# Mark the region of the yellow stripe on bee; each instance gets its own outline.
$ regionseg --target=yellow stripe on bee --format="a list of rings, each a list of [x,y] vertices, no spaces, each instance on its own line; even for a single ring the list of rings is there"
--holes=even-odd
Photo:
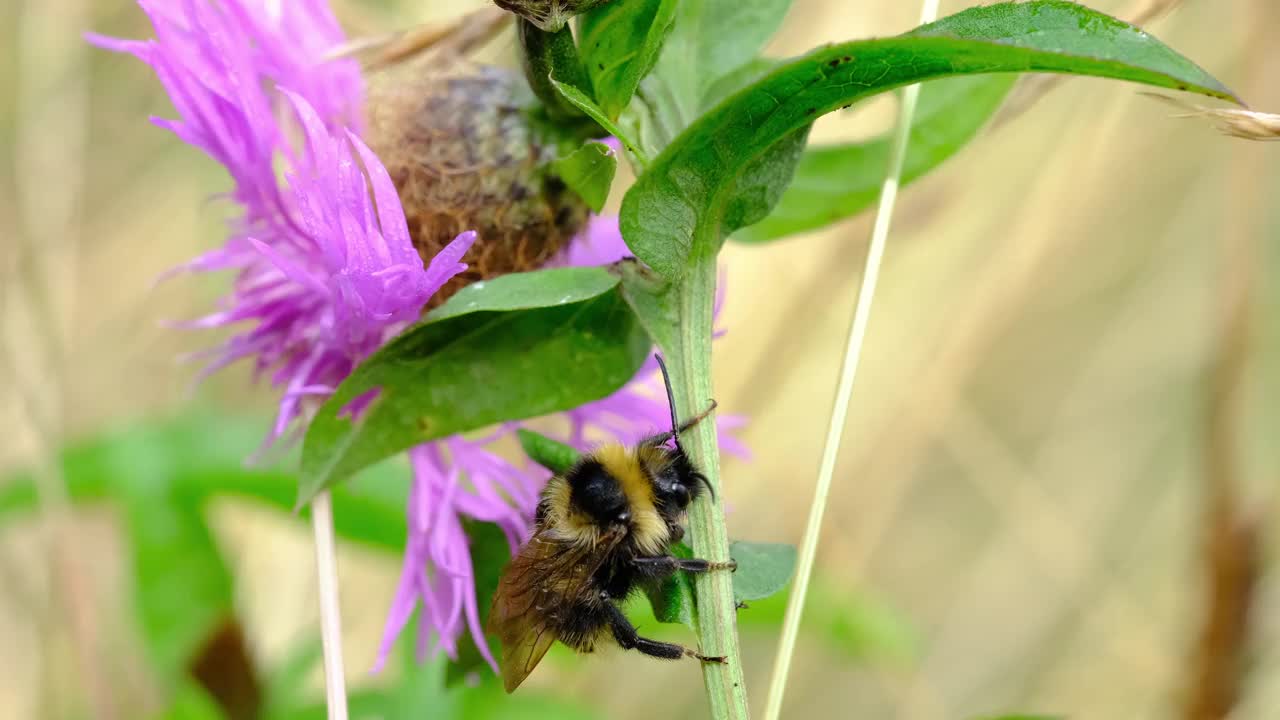
[[[631,535],[636,547],[643,553],[656,555],[665,552],[669,544],[669,528],[657,511],[652,482],[635,451],[618,444],[609,444],[601,447],[593,454],[607,472],[617,480],[627,500],[631,514]]]
[[[548,483],[543,493],[547,500],[548,512],[545,524],[559,539],[588,547],[594,547],[599,538],[599,530],[591,519],[572,505],[570,484],[561,476],[555,476]]]

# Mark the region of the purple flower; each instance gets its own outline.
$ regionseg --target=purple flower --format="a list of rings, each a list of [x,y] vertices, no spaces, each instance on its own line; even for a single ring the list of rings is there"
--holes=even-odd
[[[428,298],[464,266],[459,261],[476,236],[464,232],[425,268],[410,240],[399,199],[384,166],[344,123],[361,115],[362,86],[358,68],[352,61],[323,62],[322,51],[345,40],[325,4],[312,0],[277,3],[278,15],[252,0],[143,2],[157,34],[153,41],[127,41],[91,36],[101,46],[134,54],[155,69],[180,118],[154,120],[226,167],[236,186],[230,196],[241,212],[232,223],[226,244],[184,266],[193,271],[234,271],[235,288],[215,312],[185,325],[206,328],[232,326],[238,330],[219,347],[201,354],[210,358],[205,374],[246,358],[283,393],[269,444],[301,418],[305,397],[327,395],[365,357],[417,316]],[[284,183],[277,178],[276,160],[284,160]]]
[[[475,442],[457,436],[413,448],[409,453],[414,475],[407,511],[408,533],[400,582],[394,597],[373,671],[382,669],[395,641],[420,603],[427,620],[419,624],[418,653],[421,658],[439,650],[456,659],[458,655],[458,640],[465,626],[482,656],[492,666],[497,667],[485,640],[476,594],[469,540],[462,523],[464,517],[496,524],[503,530],[513,553],[529,536],[540,489],[547,477],[545,472],[526,472],[484,447],[510,430],[504,426],[498,433]]]
[[[383,164],[361,139],[364,87],[356,62],[326,60],[328,51],[346,41],[324,0],[139,0],[155,29],[155,40],[133,41],[89,35],[91,43],[134,55],[154,69],[179,117],[152,120],[225,167],[235,186],[227,196],[237,210],[224,245],[182,266],[196,272],[231,271],[234,285],[215,312],[185,325],[198,328],[233,327],[230,338],[207,352],[206,374],[243,358],[281,392],[278,415],[266,443],[301,430],[307,404],[325,399],[360,361],[417,318],[429,298],[466,266],[459,261],[477,238],[470,231],[459,236],[425,266],[410,239],[399,198]],[[530,533],[538,495],[549,473],[530,464],[516,465],[489,449],[518,426],[508,422],[488,437],[473,440],[455,436],[409,450],[414,478],[406,509],[409,530],[400,585],[393,601],[376,667],[382,666],[395,640],[419,604],[425,614],[417,644],[422,654],[439,650],[455,658],[465,629],[488,662],[494,664],[483,635],[465,519],[497,524],[514,552]],[[655,365],[650,361],[632,382],[615,394],[567,413],[569,440],[582,449],[595,438],[633,441],[670,423]],[[603,264],[628,255],[614,218],[595,218],[560,260],[564,264]],[[722,440],[727,451],[744,452],[742,446],[725,435]],[[741,420],[721,417],[720,428],[735,428]]]

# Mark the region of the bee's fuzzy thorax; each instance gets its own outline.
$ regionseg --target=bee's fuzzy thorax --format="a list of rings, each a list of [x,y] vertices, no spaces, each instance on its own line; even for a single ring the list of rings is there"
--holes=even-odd
[[[663,553],[671,540],[670,522],[655,494],[653,479],[667,464],[665,451],[647,446],[631,449],[619,444],[607,444],[587,454],[565,473],[552,478],[544,490],[539,513],[539,525],[565,541],[584,546],[594,546],[617,520],[617,515],[626,513],[627,543],[640,554],[651,555]],[[601,505],[613,509],[601,516]]]
[[[644,554],[658,554],[669,545],[670,531],[660,513],[655,498],[652,477],[647,466],[642,460],[642,449],[633,450],[619,444],[609,444],[601,447],[593,454],[610,475],[616,478],[627,500],[631,515],[631,543]]]

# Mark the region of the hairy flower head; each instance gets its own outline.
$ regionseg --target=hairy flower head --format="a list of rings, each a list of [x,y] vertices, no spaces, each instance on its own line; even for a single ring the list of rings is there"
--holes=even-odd
[[[418,315],[433,293],[463,268],[460,258],[476,238],[464,231],[425,266],[411,242],[396,191],[383,165],[352,129],[362,115],[363,84],[354,61],[324,61],[323,50],[345,40],[325,3],[312,0],[270,4],[245,0],[146,0],[143,4],[157,36],[144,42],[90,36],[100,46],[133,54],[152,67],[173,102],[178,118],[153,120],[225,167],[236,185],[230,196],[238,210],[224,245],[186,264],[193,271],[229,271],[235,274],[234,288],[216,312],[187,324],[196,327],[232,326],[237,329],[220,347],[208,352],[209,372],[244,358],[283,391],[271,441],[301,417],[303,398],[329,394],[357,363]]]

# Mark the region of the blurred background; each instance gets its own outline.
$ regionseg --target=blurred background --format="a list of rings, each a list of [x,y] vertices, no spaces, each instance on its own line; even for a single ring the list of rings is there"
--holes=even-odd
[[[1280,265],[1280,147],[1228,139],[1117,82],[1072,79],[995,125],[900,201],[818,558],[815,585],[791,678],[783,717],[963,718],[1017,711],[1104,718],[1280,717],[1280,597],[1268,565],[1275,548],[1280,329],[1272,270]],[[0,311],[6,355],[0,369],[0,478],[35,467],[41,511],[0,515],[0,718],[148,717],[165,710],[173,668],[153,668],[138,634],[130,597],[135,564],[150,562],[126,546],[125,526],[168,522],[109,502],[69,503],[55,457],[73,448],[65,474],[146,476],[162,484],[188,460],[173,447],[196,446],[232,474],[266,425],[275,397],[237,367],[193,388],[195,368],[174,358],[213,344],[210,335],[170,329],[163,322],[200,315],[223,289],[225,278],[156,278],[221,240],[223,210],[207,199],[226,188],[221,169],[144,119],[172,113],[153,75],[138,62],[84,46],[81,30],[137,38],[151,34],[142,12],[129,0],[0,0]],[[865,215],[811,236],[725,251],[729,293],[714,367],[721,408],[751,417],[742,435],[755,457],[724,466],[731,536],[798,544],[805,521],[871,221]],[[306,524],[286,513],[228,495],[200,507],[236,581],[232,597],[251,658],[267,674],[286,671],[317,634],[313,562]],[[704,718],[701,676],[690,667],[613,651],[584,662],[557,651],[499,717]],[[1269,0],[1187,1],[1150,29],[1262,110],[1280,110],[1280,12]],[[400,670],[368,675],[400,564],[395,554],[353,544],[339,548],[347,668],[355,688],[394,684]],[[822,42],[902,32],[915,24],[917,3],[797,0],[770,53],[792,55]],[[776,597],[742,612],[744,661],[753,707],[762,708],[785,599]],[[350,35],[379,33],[481,4],[335,0]],[[895,106],[886,98],[820,121],[815,140],[869,137],[891,126]],[[1131,18],[1143,4],[1096,0],[1095,8]],[[298,692],[318,701],[322,673],[312,668]],[[154,571],[181,573],[182,559],[152,560]],[[666,638],[691,640],[685,630],[648,625]],[[509,32],[490,51],[511,57]]]

